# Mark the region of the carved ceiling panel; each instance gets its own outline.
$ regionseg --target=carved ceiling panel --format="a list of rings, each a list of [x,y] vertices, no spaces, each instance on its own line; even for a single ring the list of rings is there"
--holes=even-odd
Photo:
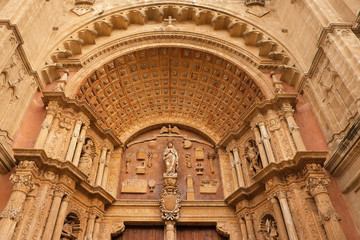
[[[218,137],[222,137],[230,130],[239,127],[239,117],[255,102],[259,102],[265,99],[264,95],[261,90],[250,77],[242,69],[227,61],[212,54],[191,49],[177,48],[152,48],[125,55],[108,62],[87,77],[76,94],[76,98],[88,102],[103,119],[100,124],[111,129],[122,139],[127,130],[155,118],[160,118],[164,119],[174,117],[185,119],[191,119],[198,127],[205,126],[211,129]]]

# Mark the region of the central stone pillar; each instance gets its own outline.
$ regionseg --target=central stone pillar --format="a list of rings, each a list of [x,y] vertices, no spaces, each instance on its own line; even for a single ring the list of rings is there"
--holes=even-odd
[[[165,164],[165,171],[163,175],[163,188],[160,193],[160,208],[162,219],[164,219],[166,224],[165,231],[164,240],[176,240],[175,229],[176,220],[179,218],[180,208],[180,192],[178,188],[177,176],[178,166],[178,161],[179,159],[178,154],[172,143],[173,142],[169,142],[167,147],[164,152],[163,156],[163,160]]]

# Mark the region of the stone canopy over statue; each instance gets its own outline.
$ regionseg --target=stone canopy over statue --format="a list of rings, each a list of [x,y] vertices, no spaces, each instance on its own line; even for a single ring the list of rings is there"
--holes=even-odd
[[[178,158],[179,160],[178,154],[175,148],[174,147],[172,142],[169,142],[166,149],[165,150],[163,155],[163,159],[165,163],[165,171],[164,176],[175,176],[177,175],[178,165]]]

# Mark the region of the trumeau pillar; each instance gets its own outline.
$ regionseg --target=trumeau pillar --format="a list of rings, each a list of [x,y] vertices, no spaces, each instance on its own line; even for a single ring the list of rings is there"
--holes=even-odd
[[[21,217],[23,205],[24,205],[26,197],[29,192],[34,189],[34,183],[31,174],[13,174],[10,176],[10,180],[14,185],[10,198],[4,210],[0,215],[0,233],[2,234],[1,239],[4,240],[12,239],[13,233],[14,235],[15,228]]]
[[[231,168],[232,175],[233,181],[235,188],[235,190],[239,188],[239,183],[236,171],[236,168],[233,155],[231,151],[229,151],[228,154],[230,160]]]
[[[252,214],[248,212],[246,214],[245,212],[245,217],[246,227],[248,235],[248,240],[255,240],[255,235],[254,228],[252,220]]]
[[[245,185],[244,177],[241,165],[241,161],[239,151],[237,147],[234,147],[233,150],[234,158],[234,162],[238,178],[238,181],[239,187],[244,187]]]
[[[57,105],[55,102],[50,102],[46,109],[47,110],[47,114],[41,126],[41,129],[38,137],[35,144],[34,148],[41,148],[43,147],[49,133],[50,128],[52,125],[54,117],[56,113]]]
[[[307,180],[307,189],[311,195],[315,200],[321,222],[325,229],[327,236],[329,240],[345,240],[346,238],[344,233],[340,225],[340,218],[333,207],[330,199],[328,194],[327,187],[330,180],[326,177],[309,177]]]
[[[290,240],[296,240],[298,239],[293,220],[288,203],[286,198],[286,194],[285,191],[280,191],[276,194],[279,200],[281,207],[287,230],[288,235]]]
[[[54,196],[47,221],[43,235],[42,239],[44,240],[49,239],[52,237],[55,225],[59,210],[62,198],[64,194],[64,191],[60,188],[58,188],[54,190]]]
[[[78,166],[81,155],[83,145],[85,141],[87,129],[88,129],[88,124],[86,124],[82,126],[78,142],[76,146],[76,148],[73,159],[73,164],[76,166]]]
[[[244,220],[241,216],[239,220],[240,224],[240,228],[242,235],[242,240],[248,240],[247,236],[248,236],[246,228],[245,220]]]
[[[283,109],[287,124],[292,136],[297,149],[297,151],[306,151],[306,149],[299,131],[299,128],[295,121],[295,120],[293,116],[294,111],[291,105],[289,104],[283,104]]]
[[[164,240],[176,240],[175,229],[175,221],[165,221],[165,233]]]
[[[275,196],[273,196],[269,198],[269,199],[272,205],[274,211],[275,219],[277,224],[279,236],[280,240],[287,240],[288,238],[284,221],[279,203]]]
[[[99,165],[98,167],[95,185],[100,186],[101,186],[104,170],[106,158],[107,152],[107,148],[105,145],[102,149],[99,161]]]
[[[56,240],[60,239],[61,234],[64,223],[65,218],[68,205],[70,198],[67,194],[65,197],[63,197],[60,207],[60,209],[57,218],[53,235],[52,240]]]
[[[82,120],[80,119],[78,119],[75,124],[72,135],[68,149],[65,159],[65,161],[69,161],[71,162],[73,158],[76,145],[79,137],[80,131],[82,124]]]
[[[269,163],[267,158],[263,143],[261,137],[258,127],[256,125],[252,125],[251,127],[254,132],[255,138],[258,148],[262,164],[264,169],[268,164]]]

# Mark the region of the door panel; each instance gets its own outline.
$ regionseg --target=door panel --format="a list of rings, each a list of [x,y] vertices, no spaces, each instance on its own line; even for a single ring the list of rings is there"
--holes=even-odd
[[[177,240],[225,240],[229,239],[220,235],[216,232],[215,227],[201,226],[177,226]]]
[[[125,231],[123,234],[117,237],[111,238],[114,240],[163,240],[164,238],[164,227],[162,226],[126,226]]]

